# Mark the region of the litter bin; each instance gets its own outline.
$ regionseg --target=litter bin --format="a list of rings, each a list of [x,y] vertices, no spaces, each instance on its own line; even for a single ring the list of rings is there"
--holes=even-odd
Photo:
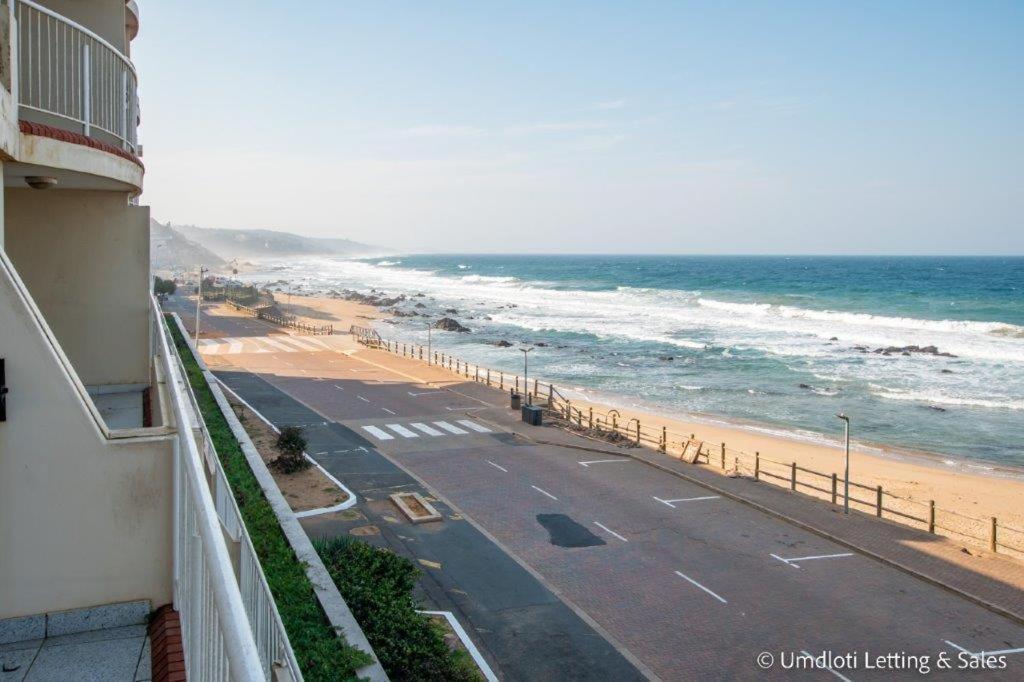
[[[522,421],[533,426],[541,426],[542,422],[543,408],[539,406],[529,405],[525,405],[521,407]]]
[[[521,395],[517,393],[511,393],[510,402],[510,406],[512,410],[519,410],[521,406]]]

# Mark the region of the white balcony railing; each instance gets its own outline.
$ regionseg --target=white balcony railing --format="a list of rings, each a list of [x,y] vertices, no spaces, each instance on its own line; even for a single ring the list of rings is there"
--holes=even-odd
[[[299,680],[303,679],[259,562],[205,428],[189,384],[160,311],[153,300],[154,336],[168,385],[168,393],[177,427],[175,467],[175,525],[174,600],[181,619],[187,678],[198,680]],[[225,535],[238,543],[239,569],[233,564]]]
[[[92,137],[97,129],[113,138],[122,149],[136,154],[138,116],[137,79],[134,67],[128,58],[97,34],[61,15],[30,0],[13,0],[15,9],[13,17],[16,27],[12,32],[16,40],[17,79],[15,85],[18,103],[21,108],[57,117],[71,124],[75,130]]]

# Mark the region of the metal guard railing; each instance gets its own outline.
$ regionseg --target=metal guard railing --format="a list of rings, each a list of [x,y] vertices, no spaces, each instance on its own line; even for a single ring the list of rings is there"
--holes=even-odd
[[[15,86],[19,107],[59,117],[76,125],[84,135],[91,136],[94,128],[116,138],[123,150],[138,153],[137,134],[138,117],[137,76],[131,61],[102,37],[54,11],[29,0],[7,0],[14,3],[12,34],[16,41]]]

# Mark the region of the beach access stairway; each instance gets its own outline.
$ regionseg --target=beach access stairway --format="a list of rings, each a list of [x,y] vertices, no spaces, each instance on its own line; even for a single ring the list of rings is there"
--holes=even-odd
[[[922,502],[890,494],[880,486],[870,486],[851,480],[850,515],[841,514],[843,477],[839,474],[819,471],[729,447],[726,443],[713,444],[699,440],[695,434],[677,434],[664,427],[655,428],[613,409],[606,412],[576,405],[551,383],[537,378],[529,379],[480,366],[443,351],[433,351],[419,345],[383,339],[373,330],[354,326],[349,330],[360,344],[399,357],[447,370],[460,378],[506,392],[521,393],[527,403],[546,407],[549,419],[562,429],[545,429],[543,437],[565,439],[568,446],[613,450],[682,476],[876,558],[1024,622],[1024,571],[1019,560],[1024,557],[1024,531],[1004,524],[993,518],[981,519],[938,508],[933,501]],[[516,427],[529,437],[537,438],[536,429]],[[961,522],[961,531],[951,528],[953,518]],[[958,541],[966,541],[977,549],[967,550]],[[963,526],[964,519],[974,526]]]

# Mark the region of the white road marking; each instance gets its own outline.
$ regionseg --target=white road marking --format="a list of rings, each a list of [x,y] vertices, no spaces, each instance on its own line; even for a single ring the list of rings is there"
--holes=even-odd
[[[676,574],[721,602],[721,603],[725,604],[729,603],[725,599],[701,584],[679,571],[675,571]]]
[[[719,499],[719,496],[706,496],[687,498],[672,499],[668,500],[662,499],[655,496],[651,496],[656,500],[672,508],[676,508],[673,503],[680,502],[699,501],[715,499]]]
[[[418,434],[406,428],[400,424],[387,424],[386,427],[397,433],[405,438],[417,438],[420,436]]]
[[[784,558],[774,554],[770,554],[770,556],[795,568],[801,568],[796,562],[801,561],[805,561],[854,556],[854,553],[835,553],[837,554],[822,555],[788,558]]]
[[[850,679],[831,668],[826,666],[824,669],[831,673],[838,678],[846,682],[852,682]],[[801,653],[802,654],[809,657],[813,659],[813,655],[806,651],[802,650]]]
[[[468,432],[445,421],[434,421],[433,424],[441,428],[450,433],[458,435],[462,435],[468,433]]]
[[[216,345],[217,342],[211,339],[199,339],[199,344],[203,346]]]
[[[325,349],[330,349],[330,346],[318,339],[308,337],[304,339],[303,338],[303,342],[313,344]]]
[[[390,440],[394,438],[392,435],[375,426],[363,426],[362,428],[366,431],[380,440]]]
[[[263,338],[264,342],[270,345],[286,352],[293,352],[294,349],[268,336]]]
[[[494,467],[508,474],[508,470],[501,466],[489,460],[484,460],[489,464]]]
[[[362,401],[369,403],[370,401],[366,398],[360,395],[357,395],[357,398]]]
[[[471,420],[458,420],[457,424],[458,423],[474,431],[481,433],[491,433],[492,430],[477,423]]]
[[[532,488],[552,499],[557,501],[558,498],[557,498],[553,495],[536,486],[532,485],[531,486]]]
[[[624,542],[629,542],[626,538],[612,530],[608,528],[599,522],[594,520],[594,524]]]
[[[412,427],[428,435],[433,436],[443,436],[444,434],[428,425],[423,423],[411,423]]]
[[[334,385],[335,388],[341,391],[344,391],[344,388],[338,385]]]
[[[455,411],[460,412],[476,410],[481,410],[488,408],[483,406],[477,407],[454,407],[446,406],[446,411]]]
[[[606,459],[602,460],[581,461],[577,463],[586,468],[593,464],[602,463],[614,463],[629,462],[629,459]]]
[[[237,339],[226,339],[229,343],[227,352],[230,354],[236,354],[241,352],[243,347],[243,343]]]
[[[974,658],[978,658],[984,656],[999,656],[1020,653],[1024,653],[1024,647],[991,651],[972,652],[967,649],[948,640],[944,640],[945,643]]]
[[[447,611],[420,611],[419,613],[430,615],[435,615],[444,617],[460,640],[480,670],[483,676],[487,682],[499,682],[497,677],[470,638],[464,629],[452,613]]]
[[[429,395],[443,393],[443,391],[436,391],[416,392],[408,391],[408,395],[416,397],[424,395]],[[368,369],[364,371],[369,371]]]
[[[321,350],[320,349],[304,340],[300,340],[291,336],[280,339],[285,343],[291,344],[302,350],[311,351]]]
[[[382,408],[382,410],[392,415],[396,415],[397,414],[393,411],[387,408]]]

